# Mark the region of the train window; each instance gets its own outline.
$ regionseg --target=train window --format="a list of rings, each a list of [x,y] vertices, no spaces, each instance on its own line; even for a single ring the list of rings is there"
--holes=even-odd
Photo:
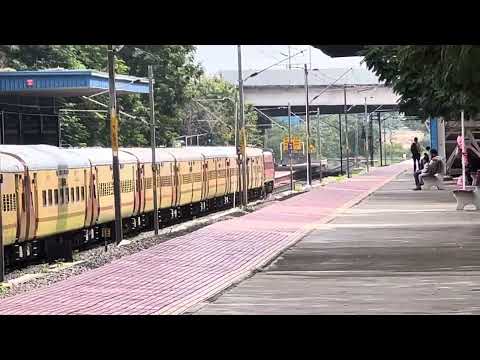
[[[48,189],[48,205],[51,206],[53,205],[53,196],[51,188],[49,191]]]
[[[76,190],[76,200],[77,202],[80,201],[80,189],[77,185]]]
[[[58,189],[54,189],[54,204],[57,205],[59,200]]]
[[[44,189],[42,192],[42,196],[43,206],[46,207],[47,205],[47,193]]]
[[[75,202],[75,190],[72,186],[71,191],[71,201],[74,202]]]
[[[84,201],[85,197],[85,189],[83,185],[81,188],[81,200]]]
[[[64,204],[65,202],[64,194],[63,189],[62,187],[60,190],[59,188],[60,198],[60,204]]]
[[[65,202],[67,205],[70,201],[69,193],[69,189],[67,188],[65,188],[63,189],[65,198]]]

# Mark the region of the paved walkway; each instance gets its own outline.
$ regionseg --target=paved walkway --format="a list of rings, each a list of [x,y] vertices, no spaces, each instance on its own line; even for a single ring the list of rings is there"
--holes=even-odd
[[[238,285],[198,311],[199,314],[437,314],[480,314],[480,211],[455,211],[456,202],[450,191],[428,191],[414,192],[412,173],[405,173],[381,188],[355,207],[343,210],[331,223],[315,226],[314,230],[264,270]]]
[[[242,217],[216,223],[184,236],[179,237],[132,255],[124,257],[97,269],[89,271],[43,288],[8,298],[0,301],[0,314],[177,314],[182,313],[246,277],[273,259],[285,249],[302,239],[314,226],[332,219],[336,210],[350,207],[403,171],[405,164],[373,170],[366,176],[360,176],[341,183],[332,184],[286,200],[278,202]]]

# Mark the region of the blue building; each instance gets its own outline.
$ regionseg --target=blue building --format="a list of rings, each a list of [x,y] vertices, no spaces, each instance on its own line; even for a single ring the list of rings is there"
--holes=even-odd
[[[69,70],[60,69],[56,70],[22,71],[0,71],[0,144],[46,144],[59,146],[60,142],[60,126],[58,113],[59,107],[58,98],[70,98],[84,96],[89,96],[105,92],[109,90],[108,74],[92,70]],[[116,88],[118,96],[125,93],[140,93],[147,94],[149,90],[148,79],[129,76],[116,75]]]

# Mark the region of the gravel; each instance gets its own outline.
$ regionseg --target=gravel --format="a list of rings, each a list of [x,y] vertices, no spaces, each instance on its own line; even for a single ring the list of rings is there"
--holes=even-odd
[[[104,265],[122,257],[138,252],[179,236],[185,235],[215,222],[227,220],[234,217],[239,217],[266,206],[273,201],[281,200],[285,196],[289,197],[293,194],[287,193],[269,195],[268,200],[260,200],[250,204],[246,212],[238,208],[213,213],[203,217],[161,229],[157,238],[152,231],[144,232],[125,241],[119,246],[108,244],[106,252],[103,243],[89,249],[74,252],[72,263],[59,262],[52,264],[43,263],[30,265],[10,272],[6,275],[6,283],[0,284],[0,299],[12,296],[46,286]]]

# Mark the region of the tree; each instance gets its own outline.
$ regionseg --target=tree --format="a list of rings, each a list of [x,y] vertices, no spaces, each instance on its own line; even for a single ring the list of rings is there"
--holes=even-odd
[[[154,65],[157,130],[158,145],[170,145],[172,140],[181,132],[182,124],[178,114],[188,101],[187,85],[201,74],[202,70],[195,62],[193,56],[195,48],[191,46],[126,45],[117,55],[116,70],[117,74],[129,74],[142,77],[147,77],[147,65]],[[107,68],[106,46],[102,45],[0,45],[0,66],[23,70],[35,70],[61,67],[68,69],[91,69],[105,72]],[[63,129],[62,134],[66,145],[78,146],[83,145],[107,145],[110,131],[106,127],[106,113],[95,114],[77,113],[73,115],[67,112],[62,117]],[[148,120],[148,96],[138,95],[123,95],[118,97],[118,109],[137,117],[133,119],[120,114],[120,145],[125,146],[141,146],[149,143],[149,127],[141,118]],[[80,98],[59,99],[59,106],[68,109],[72,108],[92,110],[99,109],[98,105],[87,102]],[[99,101],[108,104],[108,94],[95,97]]]
[[[202,76],[192,81],[189,85],[186,92],[190,100],[181,113],[181,117],[183,121],[183,135],[209,134],[211,142],[206,141],[209,137],[203,137],[202,140],[204,145],[234,145],[235,108],[238,97],[238,92],[235,86],[217,77]],[[263,146],[261,135],[257,125],[258,117],[251,105],[245,104],[245,120],[247,127],[247,140],[248,144],[256,146]]]
[[[372,70],[401,96],[400,105],[400,110],[408,114],[415,113],[425,117],[432,116],[446,116],[457,115],[460,109],[464,109],[468,114],[473,115],[480,111],[480,46],[465,45],[461,46],[442,45],[438,46],[403,46],[385,45],[383,46],[368,46],[363,54],[368,68]]]

